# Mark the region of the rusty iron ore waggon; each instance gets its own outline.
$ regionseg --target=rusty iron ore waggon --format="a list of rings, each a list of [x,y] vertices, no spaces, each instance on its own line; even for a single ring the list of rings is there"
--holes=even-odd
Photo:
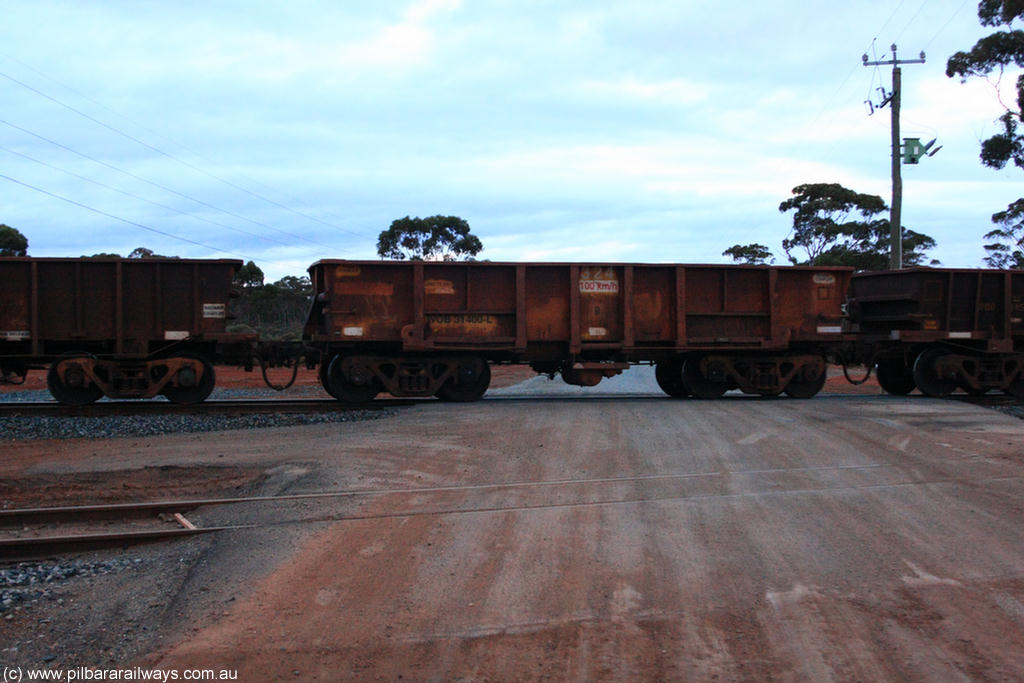
[[[591,386],[637,363],[654,363],[658,383],[668,395],[714,398],[735,387],[747,393],[807,398],[817,393],[825,382],[827,363],[843,341],[843,307],[852,269],[840,267],[788,267],[701,265],[360,261],[322,260],[309,267],[315,297],[304,333],[304,341],[321,352],[320,378],[326,390],[341,401],[362,402],[384,391],[397,396],[433,396],[452,401],[476,401],[488,389],[491,363],[521,363],[574,385]]]
[[[852,278],[848,300],[849,330],[857,345],[853,355],[868,358],[874,364],[879,384],[890,394],[908,394],[915,388],[932,397],[946,396],[958,388],[975,395],[998,389],[1024,400],[1024,271],[913,268],[904,270],[861,273]]]
[[[201,403],[214,388],[216,363],[264,368],[280,365],[292,366],[292,382],[301,357],[318,370],[324,389],[340,401],[359,403],[383,393],[467,402],[481,398],[489,384],[492,363],[527,364],[539,373],[591,387],[635,364],[653,364],[658,385],[672,397],[717,398],[730,389],[766,396],[812,397],[825,384],[827,364],[863,364],[875,370],[881,387],[894,395],[915,390],[939,398],[959,389],[977,395],[996,389],[1024,399],[1024,272],[922,268],[854,274],[850,268],[671,264],[430,262],[321,260],[308,268],[315,292],[301,342],[261,342],[255,334],[228,333],[238,260],[0,258],[0,382],[22,382],[30,369],[46,369],[49,391],[62,403],[81,406],[102,397],[145,398],[161,395],[176,403]]]
[[[147,398],[160,394],[177,403],[203,402],[215,385],[214,363],[242,359],[251,353],[256,335],[229,334],[225,330],[229,300],[236,295],[231,282],[242,261],[220,260],[88,258],[25,258],[0,258],[0,377],[9,382],[22,381],[29,369],[46,369],[49,392],[62,403],[76,405],[91,403],[104,395],[119,398]]]

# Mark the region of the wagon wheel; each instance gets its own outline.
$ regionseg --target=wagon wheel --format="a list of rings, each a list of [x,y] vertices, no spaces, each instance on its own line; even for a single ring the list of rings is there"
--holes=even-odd
[[[703,374],[700,367],[701,356],[692,356],[683,362],[682,377],[685,385],[696,399],[718,399],[728,390],[728,383],[724,381],[717,381],[710,379]]]
[[[793,398],[800,399],[809,399],[816,395],[823,387],[827,378],[827,365],[823,364],[823,370],[813,376],[808,376],[803,370],[793,377],[786,386],[784,390],[787,395]]]
[[[683,359],[674,358],[667,361],[658,362],[655,367],[655,378],[659,387],[669,396],[675,398],[684,398],[688,396],[690,392],[685,383],[683,377]]]
[[[201,355],[187,352],[183,352],[172,357],[174,359],[182,359],[194,361],[202,367],[202,377],[197,378],[194,365],[183,366],[178,372],[178,386],[166,385],[161,393],[170,401],[179,404],[193,404],[202,402],[210,395],[216,385],[215,372],[211,363]]]
[[[457,383],[458,369],[455,376],[451,377],[437,390],[436,395],[441,400],[452,402],[471,402],[479,400],[484,394],[489,386],[491,378],[491,372],[488,363],[482,359],[475,359],[480,366],[469,381]]]
[[[913,371],[901,358],[885,358],[879,360],[876,365],[876,377],[881,388],[889,394],[898,395],[907,395],[916,388]]]
[[[1024,368],[1021,368],[1014,380],[1008,384],[1004,391],[1008,394],[1019,400],[1024,400]]]
[[[325,377],[327,381],[325,386],[330,394],[340,401],[350,403],[362,403],[372,401],[380,391],[380,385],[377,379],[371,376],[364,384],[355,384],[346,376],[342,369],[343,357],[337,354],[330,362]]]
[[[1019,377],[1018,379],[1010,383],[1006,389],[1006,393],[1020,400],[1024,400],[1024,377]]]
[[[922,393],[930,397],[941,398],[949,395],[956,389],[958,384],[955,378],[949,378],[940,376],[936,368],[936,363],[946,355],[944,351],[938,348],[928,348],[919,355],[914,364],[913,375],[915,382]]]
[[[51,365],[47,373],[47,386],[52,396],[59,402],[66,405],[77,406],[91,404],[104,395],[103,390],[88,378],[78,360],[94,358],[90,353],[72,353],[66,355]],[[64,375],[62,379],[58,368],[64,368]]]
[[[337,400],[344,400],[335,393],[329,380],[328,373],[330,363],[327,361],[321,361],[318,366],[318,378],[321,385],[327,393]]]

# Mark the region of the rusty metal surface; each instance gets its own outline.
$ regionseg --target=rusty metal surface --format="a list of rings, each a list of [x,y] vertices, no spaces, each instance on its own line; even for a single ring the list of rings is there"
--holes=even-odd
[[[549,354],[589,354],[596,359],[625,353],[635,360],[694,349],[740,348],[782,349],[797,341],[838,340],[841,329],[841,308],[852,270],[839,267],[809,268],[751,266],[656,264],[613,264],[341,261],[325,260],[311,265],[310,273],[318,299],[305,333],[310,341],[342,345],[395,343],[395,349],[410,352],[445,349],[477,349],[522,354],[534,359]]]
[[[156,347],[169,346],[188,338],[213,338],[224,335],[233,275],[243,262],[233,260],[13,258],[0,258],[0,354],[51,358],[70,350],[129,356],[149,354]]]
[[[859,332],[884,336],[905,341],[933,341],[947,339],[959,342],[988,342],[988,350],[1007,352],[1024,343],[1024,272],[987,270],[913,268],[898,271],[858,274],[852,278],[850,293],[850,317]]]

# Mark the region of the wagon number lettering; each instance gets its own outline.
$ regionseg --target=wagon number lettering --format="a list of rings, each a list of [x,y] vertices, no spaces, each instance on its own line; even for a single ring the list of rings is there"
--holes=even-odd
[[[584,267],[580,269],[579,291],[582,293],[619,293],[619,284],[614,267]]]
[[[449,314],[443,315],[430,316],[430,320],[439,324],[493,324],[495,321],[493,316],[480,314]]]

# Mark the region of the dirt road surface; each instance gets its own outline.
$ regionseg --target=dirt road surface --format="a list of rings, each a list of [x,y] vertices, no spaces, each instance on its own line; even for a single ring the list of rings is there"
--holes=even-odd
[[[187,584],[213,593],[189,608],[187,594],[175,603],[183,620],[166,646],[140,658],[152,667],[237,669],[241,681],[935,681],[1020,681],[1024,672],[1024,421],[957,402],[869,395],[824,396],[808,401],[730,397],[720,401],[674,401],[659,394],[648,372],[637,370],[585,392],[542,378],[490,393],[486,400],[471,405],[422,404],[383,421],[252,432],[244,441],[230,433],[67,446],[60,466],[68,470],[153,466],[263,466],[290,475],[288,493],[329,488],[354,492],[348,497],[259,512],[262,528],[219,535]],[[7,464],[29,473],[48,467],[44,461],[27,466],[15,445]]]

